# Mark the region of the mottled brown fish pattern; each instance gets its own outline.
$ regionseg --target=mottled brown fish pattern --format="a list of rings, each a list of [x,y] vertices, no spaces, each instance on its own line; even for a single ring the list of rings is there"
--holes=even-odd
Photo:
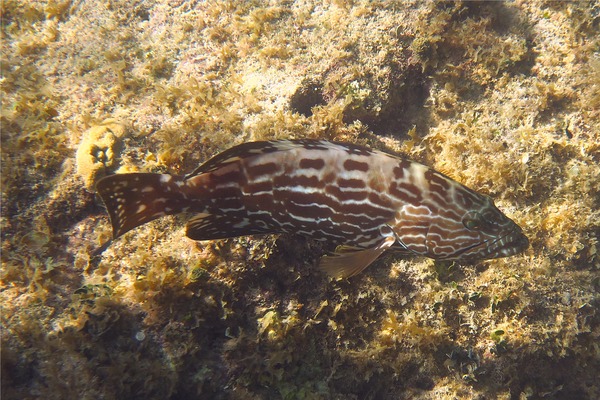
[[[146,173],[119,174],[106,177],[98,182],[97,189],[108,210],[115,238],[138,226],[162,216],[187,212],[197,214],[187,223],[187,236],[195,241],[268,233],[291,233],[337,245],[336,252],[321,258],[320,264],[332,276],[347,277],[360,272],[387,250],[391,250],[439,259],[458,260],[489,259],[514,255],[529,245],[520,227],[495,207],[491,199],[422,164],[400,157],[352,144],[317,140],[284,140],[280,141],[252,142],[236,146],[217,155],[186,176]]]

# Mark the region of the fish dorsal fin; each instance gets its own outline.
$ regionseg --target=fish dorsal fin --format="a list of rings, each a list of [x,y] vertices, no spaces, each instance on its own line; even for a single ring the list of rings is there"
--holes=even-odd
[[[322,269],[330,276],[340,279],[348,278],[361,272],[374,261],[384,252],[394,244],[395,240],[395,236],[388,236],[380,243],[374,247],[365,249],[353,250],[353,248],[346,246],[341,246],[335,251],[333,255],[322,257],[319,264]]]
[[[250,157],[273,152],[281,150],[283,143],[289,141],[272,141],[257,141],[255,142],[250,142],[238,145],[222,152],[211,158],[192,172],[186,176],[186,179],[208,172],[213,171],[226,165]]]
[[[343,150],[351,154],[357,154],[368,155],[375,152],[349,143],[344,143],[332,141],[305,139],[297,139],[295,140],[284,140],[264,141],[248,142],[233,147],[218,154],[207,161],[185,177],[187,179],[209,172],[214,171],[228,164],[239,162],[240,160],[275,152],[289,151],[298,149],[313,150]]]
[[[233,237],[260,234],[275,233],[273,229],[259,226],[253,223],[246,218],[236,218],[231,216],[217,215],[203,213],[195,215],[187,224],[186,229],[186,234],[190,239],[197,240],[209,240],[229,238]]]

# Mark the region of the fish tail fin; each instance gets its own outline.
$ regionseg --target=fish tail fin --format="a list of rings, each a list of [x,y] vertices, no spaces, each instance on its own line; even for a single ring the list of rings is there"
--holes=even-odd
[[[102,178],[96,185],[97,191],[107,209],[113,229],[113,238],[117,238],[132,229],[162,216],[181,213],[188,204],[181,188],[185,185],[183,177],[174,176],[166,174],[144,173],[128,173],[112,175]]]

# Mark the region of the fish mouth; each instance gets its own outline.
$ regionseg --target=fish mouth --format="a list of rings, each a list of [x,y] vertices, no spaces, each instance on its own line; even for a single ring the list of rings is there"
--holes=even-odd
[[[501,236],[493,238],[489,238],[478,243],[472,245],[464,249],[452,258],[459,259],[463,259],[472,261],[477,260],[500,258],[511,256],[519,253],[526,249],[529,245],[529,239],[525,236],[520,227],[517,226],[507,233]]]
[[[484,256],[486,258],[498,258],[511,256],[520,253],[529,247],[529,239],[525,236],[520,227],[517,226],[506,234],[490,241],[486,241],[486,250]]]

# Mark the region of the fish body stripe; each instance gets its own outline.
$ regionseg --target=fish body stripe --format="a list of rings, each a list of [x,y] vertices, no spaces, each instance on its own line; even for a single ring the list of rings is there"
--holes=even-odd
[[[315,140],[253,142],[234,147],[212,158],[185,177],[151,174],[130,174],[107,177],[99,182],[98,190],[110,214],[115,236],[164,214],[173,214],[186,210],[199,214],[188,224],[188,236],[197,239],[210,239],[260,233],[293,233],[343,246],[347,249],[366,249],[355,258],[369,261],[388,248],[436,258],[458,259],[469,258],[492,258],[514,254],[527,246],[527,240],[518,226],[495,207],[489,197],[479,194],[431,168],[404,158],[352,144]],[[339,259],[349,263],[352,259],[340,254]]]
[[[271,221],[264,221],[271,229],[294,233],[297,228],[308,230],[314,235],[338,244],[360,246],[371,242],[380,235],[378,228],[370,230],[366,236],[362,234],[366,227],[383,225],[394,218],[395,206],[387,196],[382,196],[379,191],[369,186],[369,182],[377,182],[386,186],[382,179],[393,174],[394,165],[388,162],[388,156],[371,159],[372,153],[365,150],[351,151],[345,146],[321,142],[310,146],[282,146],[290,150],[279,152],[271,151],[258,155],[240,157],[236,162],[241,173],[235,183],[239,188],[239,205],[245,211],[270,210]],[[207,207],[196,210],[200,212],[219,213],[218,209]],[[369,171],[379,171],[382,175],[374,176]],[[195,179],[205,180],[207,176],[199,175]],[[344,234],[338,232],[343,224]],[[219,195],[213,191],[211,198]],[[213,203],[218,206],[221,202],[217,200]],[[252,219],[251,213],[247,218]],[[260,190],[256,191],[259,184]]]

